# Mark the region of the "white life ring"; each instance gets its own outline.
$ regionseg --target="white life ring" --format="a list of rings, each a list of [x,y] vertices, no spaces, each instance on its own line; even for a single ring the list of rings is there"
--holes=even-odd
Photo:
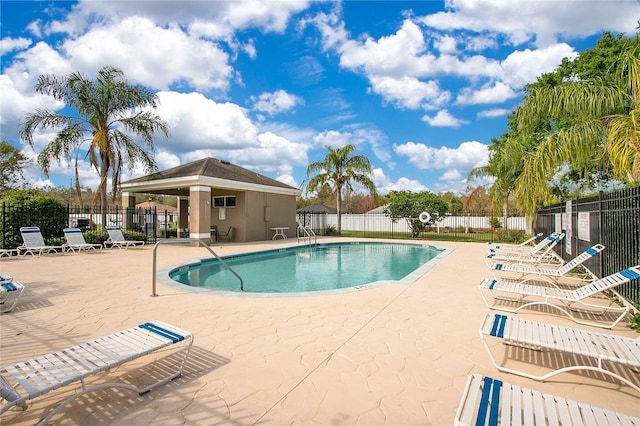
[[[431,217],[429,213],[425,211],[423,211],[419,216],[419,220],[424,224],[428,223],[430,221]]]

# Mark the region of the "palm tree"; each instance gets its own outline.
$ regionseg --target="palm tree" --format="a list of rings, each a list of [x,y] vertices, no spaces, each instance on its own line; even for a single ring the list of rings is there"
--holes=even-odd
[[[556,86],[534,86],[516,112],[519,130],[526,132],[535,123],[545,118],[551,124],[550,131],[536,149],[526,154],[523,171],[516,181],[516,191],[520,202],[529,213],[533,213],[539,204],[554,198],[549,184],[563,165],[589,179],[593,171],[612,169],[615,177],[622,182],[640,182],[640,39],[637,35],[634,43],[629,43],[614,63],[615,71],[612,78],[567,79]]]
[[[489,146],[490,156],[488,163],[484,166],[475,168],[471,170],[467,179],[470,181],[479,177],[493,177],[494,181],[490,188],[489,193],[493,201],[494,205],[502,205],[503,215],[507,215],[508,202],[515,190],[515,181],[522,171],[524,158],[525,153],[534,146],[531,138],[527,138],[512,131],[507,131],[498,138],[492,139],[492,144]]]
[[[76,112],[73,116],[45,110],[27,114],[20,128],[21,137],[32,146],[35,129],[59,129],[53,140],[38,154],[38,163],[47,176],[52,160],[70,159],[75,151],[76,189],[80,188],[78,181],[78,156],[83,142],[89,142],[86,155],[101,179],[93,204],[107,205],[107,180],[111,173],[113,199],[118,191],[123,162],[127,161],[130,171],[140,162],[148,174],[158,169],[152,154],[154,149],[153,136],[158,131],[168,137],[168,125],[148,109],[157,107],[157,95],[144,87],[131,85],[126,80],[122,71],[112,66],[104,66],[98,73],[96,80],[92,81],[77,72],[63,78],[51,75],[40,75],[34,88],[36,92],[51,96]],[[140,136],[144,146],[140,146],[129,133]]]
[[[312,177],[307,184],[307,191],[311,192],[319,190],[323,188],[328,188],[336,195],[338,220],[337,229],[339,235],[341,232],[341,216],[342,190],[352,190],[351,181],[355,182],[365,187],[370,191],[371,195],[376,195],[376,191],[375,186],[370,177],[372,170],[370,162],[367,157],[360,155],[352,155],[356,148],[352,143],[341,148],[324,147],[329,151],[324,160],[311,163],[307,168],[307,177],[312,174],[317,172],[318,174]]]

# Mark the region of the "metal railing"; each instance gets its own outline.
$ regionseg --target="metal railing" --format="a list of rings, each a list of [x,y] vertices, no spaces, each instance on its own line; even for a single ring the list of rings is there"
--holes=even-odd
[[[307,237],[309,241],[309,245],[311,245],[311,240],[313,237],[313,243],[316,244],[317,242],[317,237],[314,231],[309,227],[307,227],[298,222],[298,225],[296,233],[298,238],[298,242],[300,242],[301,237],[303,240]],[[301,230],[303,235],[302,237],[300,236]]]
[[[224,266],[240,280],[240,290],[244,292],[243,280],[223,259],[212,250],[206,242],[200,239],[182,238],[176,239],[163,239],[158,241],[154,246],[153,252],[152,291],[151,297],[155,297],[158,296],[156,289],[157,258],[156,253],[159,246],[165,244],[181,244],[190,243],[188,244],[196,243],[205,248]]]
[[[601,192],[593,196],[570,200],[541,208],[537,211],[535,229],[545,235],[561,230],[566,233],[565,241],[553,249],[565,260],[568,260],[595,244],[602,244],[607,247],[603,252],[584,263],[585,267],[600,278],[635,265],[640,264],[640,186],[607,192]],[[640,280],[635,280],[619,287],[618,292],[637,309],[640,310]]]

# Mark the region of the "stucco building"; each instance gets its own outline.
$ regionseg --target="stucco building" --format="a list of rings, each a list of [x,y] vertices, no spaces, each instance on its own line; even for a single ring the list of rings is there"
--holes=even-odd
[[[178,229],[189,229],[189,237],[211,242],[212,237],[211,228],[216,226],[219,231],[226,232],[229,228],[233,228],[231,240],[241,242],[271,239],[274,234],[273,227],[289,228],[283,232],[288,236],[293,237],[296,231],[296,197],[302,193],[299,189],[222,160],[210,157],[121,183],[123,207],[134,207],[136,193],[161,194],[178,196]]]

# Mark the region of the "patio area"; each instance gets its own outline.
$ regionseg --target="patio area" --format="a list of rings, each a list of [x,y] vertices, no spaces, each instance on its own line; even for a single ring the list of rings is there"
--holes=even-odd
[[[105,250],[98,254],[28,256],[0,261],[0,271],[23,283],[26,288],[14,311],[0,316],[0,368],[151,320],[161,320],[192,332],[195,340],[182,377],[145,395],[114,388],[89,393],[72,402],[53,418],[51,424],[206,425],[216,424],[383,425],[451,425],[469,373],[480,373],[534,389],[640,417],[639,392],[595,372],[563,373],[544,383],[496,371],[483,346],[477,329],[487,311],[476,285],[491,274],[483,260],[487,244],[438,242],[433,245],[454,251],[411,285],[393,284],[340,294],[305,297],[235,297],[185,292],[157,284],[158,297],[151,297],[153,247]],[[88,383],[115,381],[145,382],[146,376],[178,359],[171,348],[91,378]],[[1,424],[34,425],[76,389],[72,384],[35,399],[24,412],[10,411],[2,415]],[[168,245],[157,248],[157,269],[208,255],[204,248]],[[294,238],[254,243],[214,244],[211,248],[220,255],[297,244]],[[554,313],[529,310],[517,316],[586,329]],[[634,338],[638,335],[624,321],[609,332]]]

